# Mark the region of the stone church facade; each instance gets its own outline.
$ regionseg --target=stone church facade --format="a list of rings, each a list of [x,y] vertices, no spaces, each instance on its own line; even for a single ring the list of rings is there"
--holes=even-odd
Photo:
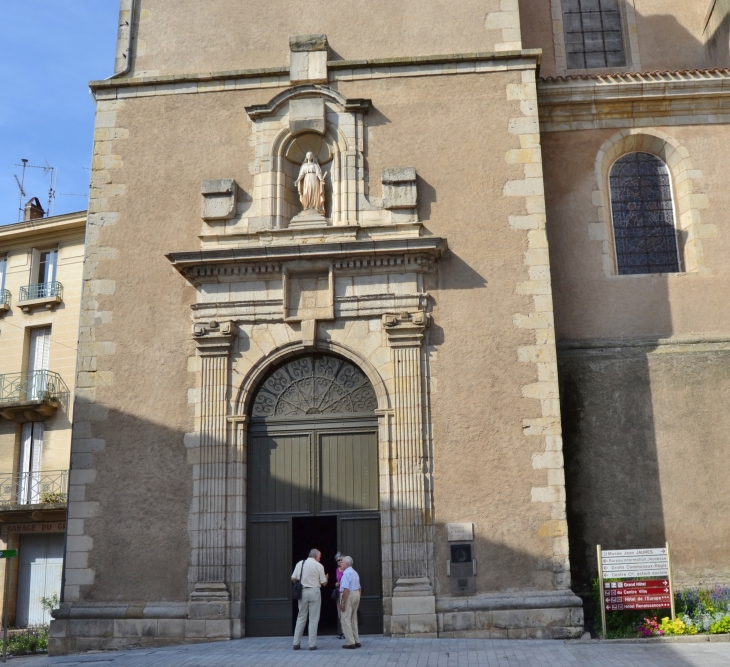
[[[647,0],[539,0],[463,0],[446,10],[440,2],[270,2],[122,0],[116,77],[91,83],[97,105],[78,365],[63,600],[51,627],[53,653],[291,633],[292,605],[288,574],[309,548],[319,545],[330,572],[335,549],[352,554],[363,579],[363,622],[370,632],[423,637],[580,637],[598,542],[615,548],[673,543],[676,577],[684,583],[728,579],[721,543],[727,540],[727,462],[722,398],[728,391],[729,326],[720,301],[728,271],[724,257],[725,70],[710,70],[723,55],[723,21],[681,3],[661,17]],[[661,40],[673,28],[679,46],[669,54]],[[642,224],[630,213],[647,203]]]

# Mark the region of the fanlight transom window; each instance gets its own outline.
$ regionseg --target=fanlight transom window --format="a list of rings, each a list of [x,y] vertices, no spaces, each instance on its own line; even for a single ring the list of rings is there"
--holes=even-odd
[[[638,152],[623,156],[614,163],[610,173],[610,195],[618,274],[670,273],[680,271],[670,178],[667,166],[657,157],[648,153]]]
[[[363,372],[349,362],[341,358],[327,355],[318,355],[298,358],[288,362],[273,372],[262,385],[255,399],[252,412],[252,417],[276,417],[321,414],[372,413],[377,407],[377,399],[372,385]]]

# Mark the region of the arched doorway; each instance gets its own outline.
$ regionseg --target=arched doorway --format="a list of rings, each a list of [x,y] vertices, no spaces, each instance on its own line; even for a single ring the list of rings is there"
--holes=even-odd
[[[314,547],[323,552],[322,562],[331,582],[324,590],[320,633],[336,632],[336,607],[330,598],[335,578],[334,556],[337,550],[352,556],[362,581],[362,633],[382,633],[383,625],[378,468],[377,401],[373,386],[363,372],[346,359],[328,354],[315,354],[294,358],[272,370],[258,388],[250,413],[248,448],[246,632],[247,636],[281,636],[291,634],[293,606],[290,577],[295,565]]]

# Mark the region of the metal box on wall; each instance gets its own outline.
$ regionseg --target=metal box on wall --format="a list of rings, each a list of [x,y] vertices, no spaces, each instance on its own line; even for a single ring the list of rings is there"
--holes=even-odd
[[[447,562],[447,573],[450,578],[452,593],[472,594],[476,592],[476,560],[473,553],[473,524],[469,523],[447,524],[447,537],[450,543],[450,558]]]

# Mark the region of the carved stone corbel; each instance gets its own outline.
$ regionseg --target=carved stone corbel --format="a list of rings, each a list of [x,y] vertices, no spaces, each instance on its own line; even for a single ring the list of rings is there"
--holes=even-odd
[[[414,312],[402,312],[398,314],[386,314],[382,316],[382,324],[388,336],[389,343],[392,348],[409,347],[420,347],[423,340],[423,334],[426,328],[430,323],[430,315],[422,311]]]

